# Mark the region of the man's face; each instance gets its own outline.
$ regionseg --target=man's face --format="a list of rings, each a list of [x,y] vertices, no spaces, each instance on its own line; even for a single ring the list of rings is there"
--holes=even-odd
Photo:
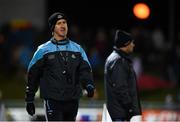
[[[130,44],[126,46],[126,52],[128,53],[132,53],[134,49],[135,45],[133,41],[132,40]]]
[[[68,30],[67,21],[65,19],[61,19],[57,21],[54,28],[54,35],[55,35],[61,38],[66,38]]]

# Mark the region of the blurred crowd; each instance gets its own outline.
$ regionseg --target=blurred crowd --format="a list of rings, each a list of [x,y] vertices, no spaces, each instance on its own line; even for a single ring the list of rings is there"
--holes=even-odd
[[[19,22],[12,22],[14,21],[1,25],[0,32],[0,65],[1,69],[0,70],[1,74],[9,76],[11,76],[21,70],[25,70],[27,67],[30,59],[32,55],[31,54],[33,50],[33,41],[35,38],[35,34],[32,27],[30,23],[23,22],[17,23]]]
[[[168,33],[163,30],[164,29],[158,28],[148,29],[144,27],[137,26],[125,31],[131,32],[134,37],[136,46],[133,57],[133,64],[138,78],[139,77],[144,74],[150,74],[155,75],[172,83],[180,86],[180,74],[179,76],[180,68],[180,31],[175,36],[177,37],[174,44],[168,40]],[[0,74],[3,74],[5,76],[11,76],[19,74],[20,75],[26,73],[27,67],[33,53],[37,47],[39,45],[49,39],[51,35],[48,29],[43,32],[39,32],[29,23],[25,21],[23,22],[16,22],[12,21],[0,26]],[[110,54],[113,49],[113,43],[115,28],[95,27],[97,28],[85,28],[75,24],[69,25],[69,35],[70,39],[74,40],[78,43],[82,45],[86,52],[93,69],[94,75],[95,80],[99,81],[103,81],[103,76],[104,64],[106,57]]]

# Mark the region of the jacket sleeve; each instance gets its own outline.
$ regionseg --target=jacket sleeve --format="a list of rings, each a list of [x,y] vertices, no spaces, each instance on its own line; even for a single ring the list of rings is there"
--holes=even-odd
[[[85,52],[81,47],[80,49],[81,53],[81,57],[82,57],[80,62],[79,69],[79,79],[82,84],[83,88],[85,88],[89,85],[92,85],[95,89],[95,86],[93,82],[93,75],[91,66],[88,60],[87,56]]]
[[[124,105],[124,107],[130,108],[129,107],[131,106],[132,102],[132,101],[129,90],[128,79],[128,70],[126,64],[121,60],[117,60],[113,68],[111,77],[113,82],[112,86],[113,88],[112,87],[113,92],[117,97],[118,101]]]
[[[42,50],[38,48],[36,52],[34,53],[33,58],[32,58],[28,67],[27,78],[26,88],[26,92],[25,101],[30,102],[34,100],[35,93],[37,92],[39,86],[40,80],[41,74],[42,76],[43,68],[43,60],[42,55],[43,57]]]

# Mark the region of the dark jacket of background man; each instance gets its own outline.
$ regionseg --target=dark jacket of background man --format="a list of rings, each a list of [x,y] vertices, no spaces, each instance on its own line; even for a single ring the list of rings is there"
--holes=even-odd
[[[105,87],[107,107],[109,113],[113,121],[118,121],[118,120],[122,121],[126,120],[129,121],[131,117],[137,115],[141,115],[141,110],[140,101],[138,95],[136,76],[132,65],[132,61],[130,55],[133,51],[134,45],[132,36],[129,33],[119,30],[116,31],[115,39],[114,43],[115,43],[114,49],[113,51],[107,59],[105,65]]]

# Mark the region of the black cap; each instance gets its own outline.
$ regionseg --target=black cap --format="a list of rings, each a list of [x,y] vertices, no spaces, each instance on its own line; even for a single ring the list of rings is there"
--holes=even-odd
[[[117,29],[119,30],[116,30],[114,42],[114,46],[117,48],[124,47],[130,44],[133,40],[133,38],[131,34],[124,31]]]
[[[67,18],[65,14],[58,12],[57,12],[53,14],[49,17],[48,21],[49,25],[49,26],[52,32],[54,29],[54,27],[57,21],[61,19],[63,19],[67,20]]]

